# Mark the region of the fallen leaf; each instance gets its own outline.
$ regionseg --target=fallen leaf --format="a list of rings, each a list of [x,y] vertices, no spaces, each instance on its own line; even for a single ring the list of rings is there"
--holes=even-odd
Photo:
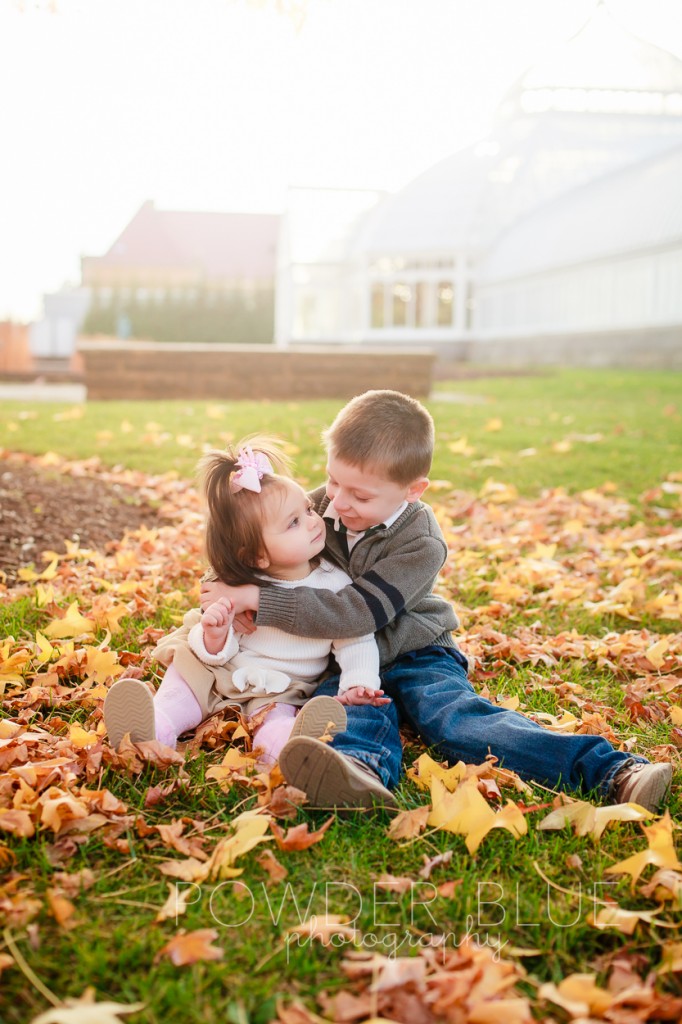
[[[190,895],[194,894],[194,889],[186,889],[180,890],[177,885],[168,883],[169,894],[163,905],[157,913],[155,921],[159,923],[169,919],[174,919],[177,925],[177,918],[186,912],[188,905],[196,900],[190,900]]]
[[[630,874],[633,886],[646,866],[651,863],[660,868],[667,868],[675,870],[682,869],[682,865],[678,860],[674,848],[672,836],[672,823],[668,810],[662,819],[651,826],[641,826],[648,840],[648,847],[636,854],[605,869],[605,874]]]
[[[281,881],[288,876],[288,870],[278,861],[270,849],[264,849],[256,858],[257,862],[261,865],[268,874],[271,883],[276,883]]]
[[[397,877],[390,874],[383,874],[374,882],[375,886],[383,890],[399,893],[403,893],[411,890],[415,883],[413,879],[405,876],[401,877]]]
[[[428,821],[429,826],[464,835],[468,851],[474,853],[487,833],[494,828],[506,828],[516,839],[527,832],[526,820],[520,809],[510,801],[498,812],[494,811],[479,792],[474,778],[468,780],[457,788],[454,793],[450,793],[440,779],[433,777],[431,784],[432,808]]]
[[[413,838],[419,834],[425,829],[427,820],[431,810],[430,805],[425,805],[408,811],[400,811],[392,820],[387,831],[388,836],[392,839],[397,840]]]
[[[536,827],[540,830],[560,829],[568,823],[572,823],[576,836],[592,835],[597,840],[611,821],[638,821],[647,820],[655,815],[637,804],[632,803],[604,806],[597,806],[585,801],[571,801],[554,810],[539,822]]]
[[[48,639],[67,638],[73,638],[90,633],[94,633],[95,627],[95,620],[84,617],[79,611],[78,604],[75,600],[70,604],[65,616],[54,620],[42,631]]]
[[[603,907],[595,914],[591,912],[587,917],[588,923],[594,927],[601,930],[608,928],[613,928],[627,935],[632,935],[640,922],[651,924],[665,925],[667,923],[656,920],[655,915],[656,911],[635,911],[627,910],[616,905]]]
[[[31,1024],[120,1024],[120,1018],[125,1015],[137,1013],[145,1008],[145,1003],[124,1004],[108,1001],[96,1003],[93,989],[87,989],[79,999],[67,998],[62,1006],[52,1007],[32,1020]]]
[[[340,937],[352,942],[356,935],[356,930],[353,926],[348,924],[348,917],[337,915],[327,915],[323,917],[313,916],[300,924],[287,929],[287,934],[298,935],[305,941],[318,941],[325,946],[332,945],[334,938]]]
[[[196,963],[200,961],[213,961],[222,959],[224,955],[224,950],[211,944],[219,937],[216,929],[199,929],[191,932],[178,934],[159,950],[154,959],[155,964],[163,957],[167,957],[176,966],[183,966]]]
[[[283,830],[273,821],[270,822],[270,828],[275,838],[277,846],[282,850],[303,850],[318,842],[323,838],[326,831],[335,819],[333,815],[315,832],[309,832],[307,821],[301,824],[288,829],[285,835]]]

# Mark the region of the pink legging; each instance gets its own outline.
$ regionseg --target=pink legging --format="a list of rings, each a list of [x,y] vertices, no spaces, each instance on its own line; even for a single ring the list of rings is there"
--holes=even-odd
[[[174,747],[180,734],[199,725],[202,719],[201,709],[190,687],[171,663],[154,698],[155,723],[156,737],[163,743]],[[297,710],[295,706],[277,702],[253,734],[253,748],[260,748],[259,764],[270,766],[277,762],[281,750],[289,738]]]
[[[298,709],[294,706],[282,703],[276,703],[274,707],[268,712],[262,723],[253,734],[253,750],[260,749],[259,758],[259,763],[269,766],[277,762],[282,749],[288,740],[292,730],[296,713]]]

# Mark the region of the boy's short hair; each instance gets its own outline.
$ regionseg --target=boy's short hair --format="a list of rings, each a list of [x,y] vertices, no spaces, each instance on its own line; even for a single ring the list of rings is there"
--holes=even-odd
[[[339,412],[330,427],[323,432],[323,440],[328,451],[343,461],[353,465],[377,470],[394,483],[406,485],[429,474],[433,455],[434,441],[434,424],[430,413],[416,400],[400,392],[389,390],[370,390],[350,400]]]

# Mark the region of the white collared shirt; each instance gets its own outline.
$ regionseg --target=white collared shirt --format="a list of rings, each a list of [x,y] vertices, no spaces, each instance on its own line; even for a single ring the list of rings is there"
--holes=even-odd
[[[341,519],[331,500],[324,514],[324,519],[329,519],[334,523],[334,528],[338,533],[341,523]],[[364,536],[367,531],[355,532],[346,528],[346,537],[349,553],[360,539]],[[408,502],[404,501],[393,514],[384,521],[383,524],[378,524],[374,529],[380,526],[387,528],[391,526],[399,517],[408,506]]]

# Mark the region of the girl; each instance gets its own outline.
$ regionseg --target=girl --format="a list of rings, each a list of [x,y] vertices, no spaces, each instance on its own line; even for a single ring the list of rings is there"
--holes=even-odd
[[[186,614],[183,625],[159,643],[154,656],[169,667],[154,698],[145,684],[134,679],[121,679],[110,688],[104,704],[104,717],[110,743],[116,748],[127,732],[133,742],[155,738],[174,747],[178,737],[224,707],[236,708],[248,716],[273,703],[253,733],[253,746],[261,748],[261,764],[272,765],[292,733],[320,737],[331,723],[339,732],[346,728],[345,703],[389,704],[380,688],[378,652],[373,634],[353,639],[323,640],[293,636],[275,628],[263,627],[243,636],[233,629],[234,610],[227,597],[213,602],[202,615],[197,609]],[[325,526],[302,488],[287,475],[289,465],[280,447],[266,438],[254,438],[234,451],[208,453],[200,464],[202,487],[207,509],[206,552],[214,576],[233,585],[274,583],[284,589],[303,585],[337,592],[351,582],[346,573],[320,557],[325,544]],[[333,652],[342,673],[338,699],[321,697],[311,701],[295,723],[296,711],[309,699],[327,665],[329,654]]]

